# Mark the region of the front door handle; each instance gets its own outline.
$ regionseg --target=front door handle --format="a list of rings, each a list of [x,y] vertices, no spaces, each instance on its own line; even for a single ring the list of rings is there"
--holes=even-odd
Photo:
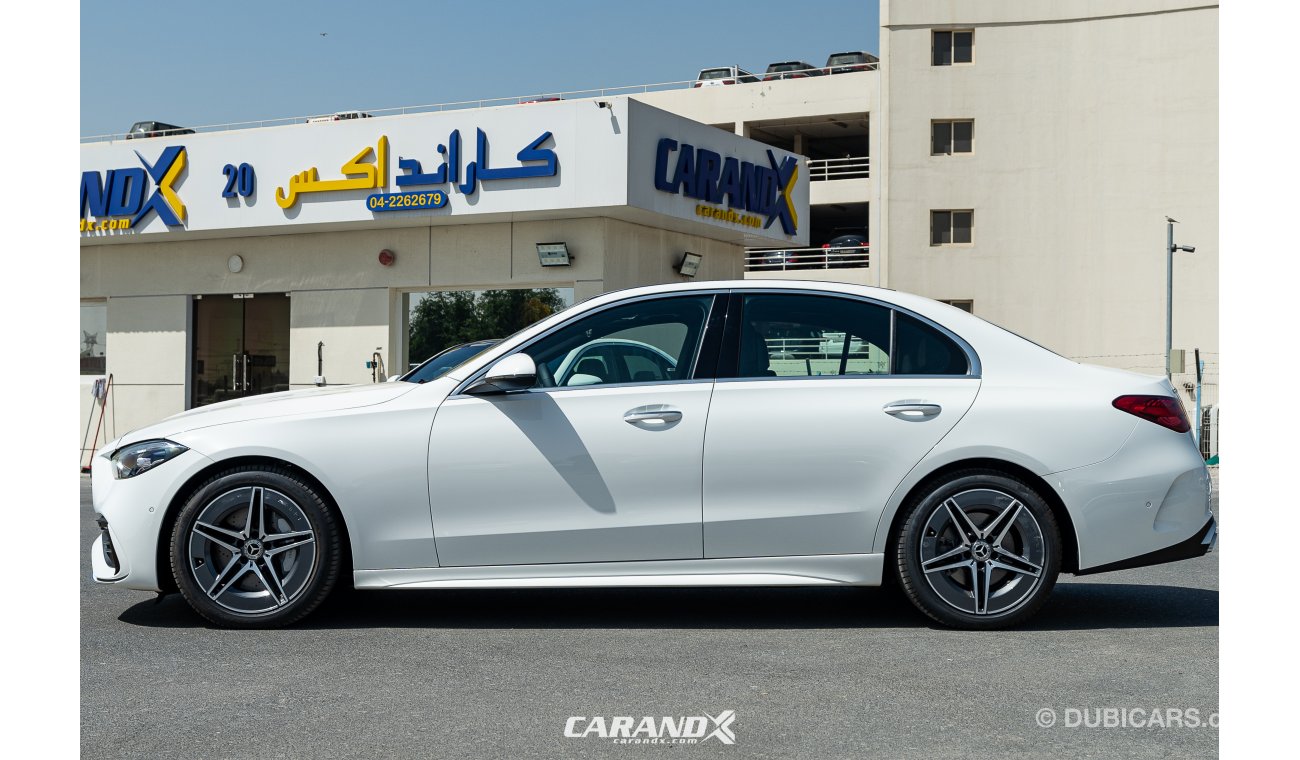
[[[914,420],[930,419],[938,415],[942,410],[941,405],[925,402],[902,401],[889,404],[882,408],[884,412],[901,419]]]
[[[680,421],[683,416],[681,411],[662,405],[652,405],[634,408],[623,415],[623,420],[631,424],[645,423],[662,424],[674,423]]]

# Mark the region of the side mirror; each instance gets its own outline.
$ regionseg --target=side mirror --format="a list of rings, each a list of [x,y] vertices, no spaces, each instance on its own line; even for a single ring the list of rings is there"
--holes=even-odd
[[[516,353],[502,359],[492,366],[483,377],[464,391],[471,395],[490,395],[528,389],[536,383],[537,370],[535,362],[527,353]]]

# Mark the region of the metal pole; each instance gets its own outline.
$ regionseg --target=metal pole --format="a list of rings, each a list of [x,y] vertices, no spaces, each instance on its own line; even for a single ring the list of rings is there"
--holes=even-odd
[[[1167,380],[1171,378],[1172,324],[1172,298],[1173,294],[1172,283],[1172,265],[1174,248],[1173,235],[1173,220],[1167,218],[1167,304],[1166,327],[1165,356],[1165,367]]]
[[[1202,413],[1202,380],[1204,364],[1199,357],[1199,347],[1194,352],[1196,367],[1196,417],[1194,425],[1194,438],[1199,449],[1201,441]]]

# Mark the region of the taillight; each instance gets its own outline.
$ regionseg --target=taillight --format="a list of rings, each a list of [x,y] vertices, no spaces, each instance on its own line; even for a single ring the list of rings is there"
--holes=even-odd
[[[1111,404],[1116,408],[1180,433],[1190,432],[1190,425],[1180,402],[1177,398],[1162,396],[1136,395],[1125,395],[1115,399]]]
[[[822,245],[822,248],[827,249],[828,249],[832,246],[828,243],[826,243]]]

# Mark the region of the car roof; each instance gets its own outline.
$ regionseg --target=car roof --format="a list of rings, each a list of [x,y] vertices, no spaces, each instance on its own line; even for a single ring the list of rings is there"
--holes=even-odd
[[[811,68],[811,64],[805,61],[797,60],[791,60],[787,61],[782,61],[771,63],[769,64],[769,68],[773,66],[790,65],[803,65]]]

